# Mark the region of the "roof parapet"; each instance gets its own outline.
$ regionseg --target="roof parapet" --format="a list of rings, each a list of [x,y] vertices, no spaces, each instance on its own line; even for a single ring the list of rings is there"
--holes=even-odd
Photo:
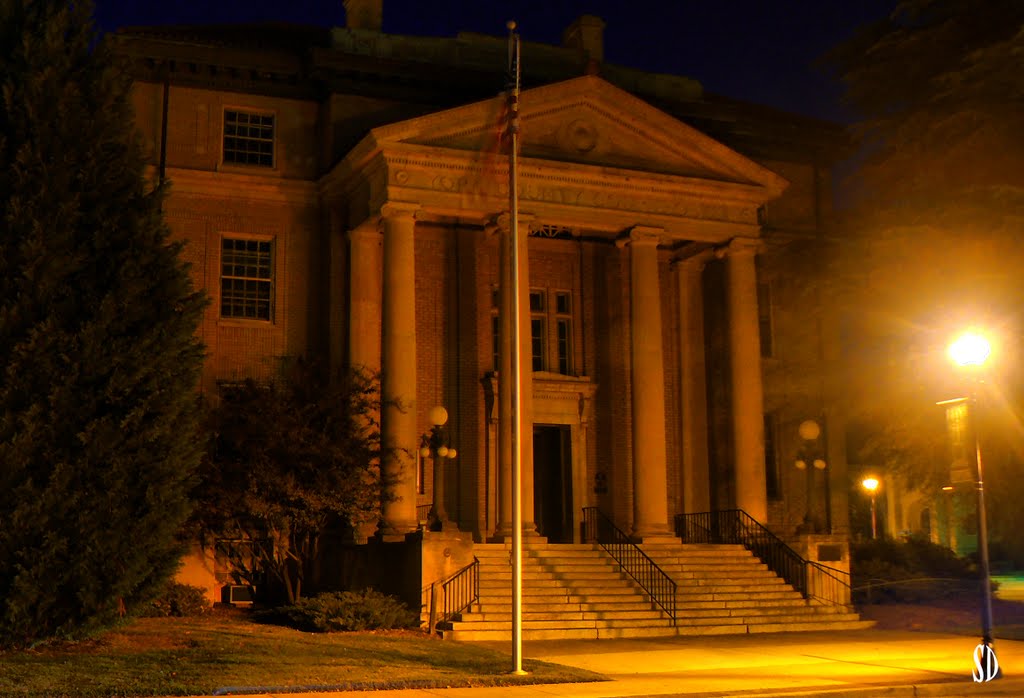
[[[603,36],[606,23],[599,17],[593,15],[583,14],[567,27],[562,36],[562,45],[567,48],[572,48],[581,51],[589,61],[603,62]]]

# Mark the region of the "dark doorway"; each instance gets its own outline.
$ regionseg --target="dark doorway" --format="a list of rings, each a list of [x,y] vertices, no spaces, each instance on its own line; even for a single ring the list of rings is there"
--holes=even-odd
[[[572,480],[570,430],[569,426],[547,425],[534,426],[534,497],[535,517],[539,533],[547,538],[550,543],[573,543]]]

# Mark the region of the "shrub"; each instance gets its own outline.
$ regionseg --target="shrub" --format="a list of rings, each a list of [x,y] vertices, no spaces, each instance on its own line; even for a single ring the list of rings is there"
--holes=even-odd
[[[368,589],[363,591],[328,592],[301,599],[294,604],[265,610],[257,613],[256,618],[264,621],[283,625],[310,632],[332,632],[406,628],[415,626],[419,619],[397,598]]]
[[[905,541],[875,540],[851,545],[851,567],[852,585],[858,602],[916,602],[946,598],[977,586],[977,570],[969,560],[958,557],[949,549],[918,537],[912,537]]]
[[[208,612],[212,606],[205,594],[205,590],[199,587],[173,582],[168,585],[161,595],[145,606],[140,607],[139,615],[143,617],[182,617],[202,615]]]

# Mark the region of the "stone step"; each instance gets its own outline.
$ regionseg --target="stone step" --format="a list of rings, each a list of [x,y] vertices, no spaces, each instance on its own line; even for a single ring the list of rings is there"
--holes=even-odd
[[[791,588],[784,581],[776,577],[768,578],[705,578],[673,579],[679,588],[693,588],[714,586],[720,588],[727,588],[737,587],[745,589],[751,589],[755,588],[767,590],[775,590],[779,588]]]
[[[678,626],[649,624],[641,626],[618,625],[613,627],[599,627],[563,629],[540,629],[523,627],[522,640],[583,639],[598,639],[719,635],[782,632],[839,631],[863,630],[874,626],[874,621],[841,621],[833,623],[824,622],[810,623],[767,623]],[[465,641],[506,641],[511,639],[511,627],[483,629],[457,623],[457,627],[443,631],[444,638]]]
[[[630,579],[629,575],[615,568],[574,570],[563,567],[557,570],[546,571],[536,570],[523,570],[522,577],[524,585],[531,580],[542,581],[548,581],[553,580],[567,582],[603,581],[611,578]],[[499,582],[510,583],[512,578],[511,572],[505,571],[487,574],[485,579],[481,569],[481,584],[485,581],[493,583]]]
[[[529,603],[524,600],[522,604],[522,612],[557,613],[563,611],[592,611],[596,613],[607,613],[626,612],[631,613],[651,610],[652,604],[648,601],[625,601],[610,603],[566,603],[557,604]],[[482,612],[512,613],[512,604],[510,600],[497,602],[488,600],[484,603],[476,604],[473,608],[474,614],[478,609]]]
[[[677,599],[677,608],[694,610],[705,609],[741,607],[791,607],[796,606],[803,607],[807,605],[806,600],[797,594],[792,599],[775,599],[763,600],[747,599],[739,601],[708,600],[700,601],[681,601]]]
[[[636,621],[667,620],[668,616],[660,611],[648,610],[622,610],[604,611],[584,610],[583,609],[541,612],[523,610],[521,616],[523,623],[553,620],[597,620]],[[486,609],[479,612],[475,611],[458,620],[465,622],[498,622],[511,623],[512,617],[512,610],[502,611]]]
[[[677,544],[642,545],[643,550],[677,583],[675,626],[605,551],[592,544],[552,545],[546,543],[524,546],[522,565],[523,580],[522,601],[523,639],[554,639],[724,634],[794,630],[853,629],[866,626],[854,612],[812,605],[742,546]],[[480,601],[442,632],[446,638],[465,640],[510,640],[512,615],[510,547],[500,543],[474,546],[480,565]]]
[[[680,588],[676,596],[677,602],[720,600],[725,601],[735,600],[739,601],[751,599],[758,600],[767,600],[797,598],[803,598],[795,590],[783,588],[777,591],[721,591],[717,590],[697,591],[690,591]]]

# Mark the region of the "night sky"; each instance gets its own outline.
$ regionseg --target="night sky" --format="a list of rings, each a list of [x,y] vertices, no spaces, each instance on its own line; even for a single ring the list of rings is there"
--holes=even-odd
[[[524,40],[560,44],[562,30],[581,13],[595,14],[605,19],[605,61],[651,71],[682,75],[699,80],[708,91],[806,115],[846,122],[852,117],[839,106],[840,87],[811,64],[831,47],[847,38],[861,24],[885,16],[895,4],[895,0],[384,0],[384,32],[396,34],[451,37],[461,30],[505,36],[505,21],[516,19]],[[100,30],[111,31],[121,26],[144,25],[281,21],[328,26],[344,26],[343,0],[95,0]]]

